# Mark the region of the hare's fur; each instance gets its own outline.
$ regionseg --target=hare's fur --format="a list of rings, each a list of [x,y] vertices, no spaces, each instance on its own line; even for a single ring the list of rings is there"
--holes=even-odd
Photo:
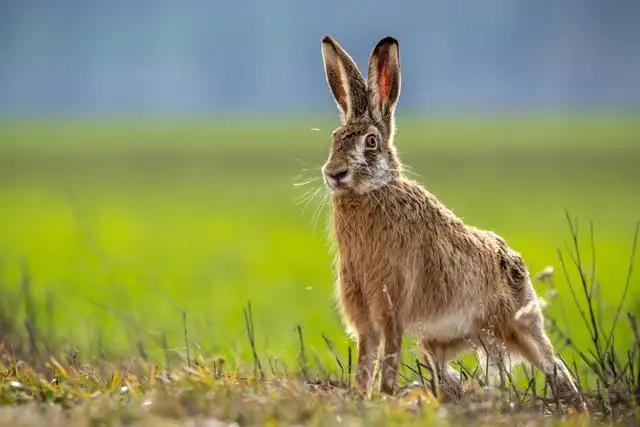
[[[472,347],[484,354],[501,370],[510,354],[521,356],[542,370],[551,380],[554,391],[582,408],[583,403],[566,367],[555,355],[551,344],[543,329],[543,318],[524,261],[498,235],[467,225],[419,184],[405,177],[394,147],[394,110],[400,91],[399,51],[397,42],[391,38],[383,39],[375,48],[371,56],[367,83],[354,62],[335,40],[327,36],[322,43],[327,79],[341,114],[341,126],[333,132],[331,153],[323,171],[328,184],[332,189],[332,228],[338,251],[336,296],[344,318],[358,345],[356,385],[364,393],[371,388],[373,365],[381,349],[381,392],[394,393],[403,332],[409,331],[416,335],[426,363],[430,366],[443,391],[458,396],[463,389],[446,360]]]

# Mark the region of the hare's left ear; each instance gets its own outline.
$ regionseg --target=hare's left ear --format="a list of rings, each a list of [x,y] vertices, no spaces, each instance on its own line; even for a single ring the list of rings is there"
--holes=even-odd
[[[369,61],[368,78],[369,104],[373,113],[380,119],[387,117],[392,114],[397,102],[400,92],[401,84],[399,60],[399,48],[397,40],[391,37],[386,37],[379,42],[374,48]]]

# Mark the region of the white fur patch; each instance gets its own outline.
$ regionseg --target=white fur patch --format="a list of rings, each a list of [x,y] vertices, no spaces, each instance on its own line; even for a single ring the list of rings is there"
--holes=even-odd
[[[421,321],[410,326],[409,329],[421,337],[428,340],[435,340],[444,342],[461,338],[468,336],[473,330],[475,314],[472,310],[466,311],[460,311],[448,313]]]
[[[361,143],[355,150],[354,157],[355,161],[359,164],[366,164],[366,161],[364,153],[364,148]]]
[[[378,164],[370,167],[370,172],[373,176],[365,178],[361,184],[358,192],[361,194],[374,190],[383,186],[389,182],[391,177],[390,172],[389,164],[386,158],[382,157]],[[364,161],[364,152],[359,150],[358,151],[358,156],[361,156]]]

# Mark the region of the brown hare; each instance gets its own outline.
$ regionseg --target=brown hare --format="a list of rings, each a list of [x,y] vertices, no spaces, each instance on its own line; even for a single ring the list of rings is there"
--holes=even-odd
[[[401,89],[398,42],[389,36],[375,46],[370,57],[367,81],[363,78],[354,61],[332,37],[322,38],[322,49],[327,81],[340,112],[341,124],[332,134],[331,154],[322,169],[325,182],[331,191],[333,232],[338,251],[337,299],[347,325],[357,342],[358,354],[356,374],[356,387],[366,394],[372,385],[373,366],[382,343],[381,374],[381,392],[394,393],[403,333],[408,330],[417,336],[420,349],[442,390],[459,395],[462,389],[455,371],[446,362],[459,352],[472,348],[486,351],[501,368],[505,356],[514,355],[521,356],[542,370],[550,380],[555,394],[584,410],[584,404],[566,366],[554,354],[554,350],[543,328],[543,318],[524,261],[498,235],[467,225],[419,184],[405,177],[394,144],[394,111]]]

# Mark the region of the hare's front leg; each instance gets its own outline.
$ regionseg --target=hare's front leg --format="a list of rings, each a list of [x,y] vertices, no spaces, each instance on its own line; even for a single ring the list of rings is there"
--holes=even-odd
[[[356,371],[356,387],[358,391],[363,394],[367,394],[371,387],[375,360],[376,360],[380,342],[380,336],[372,329],[368,329],[361,332],[357,331],[358,357]]]
[[[400,361],[400,356],[403,331],[400,315],[397,304],[394,301],[393,295],[388,292],[389,287],[382,285],[381,287],[383,291],[372,303],[372,312],[376,326],[382,332],[383,342],[383,349],[381,363],[381,381],[380,392],[387,394],[393,394],[395,390],[397,373]]]
[[[403,332],[398,320],[397,316],[387,312],[382,325],[382,329],[384,342],[383,346],[381,380],[381,392],[387,394],[393,394],[395,389],[397,373],[399,367],[401,346]]]
[[[340,305],[345,319],[357,341],[356,387],[359,392],[365,394],[370,390],[375,360],[376,359],[380,343],[380,336],[374,327],[370,317],[370,311],[360,286],[354,276],[346,266],[341,266],[338,288],[338,296]]]

